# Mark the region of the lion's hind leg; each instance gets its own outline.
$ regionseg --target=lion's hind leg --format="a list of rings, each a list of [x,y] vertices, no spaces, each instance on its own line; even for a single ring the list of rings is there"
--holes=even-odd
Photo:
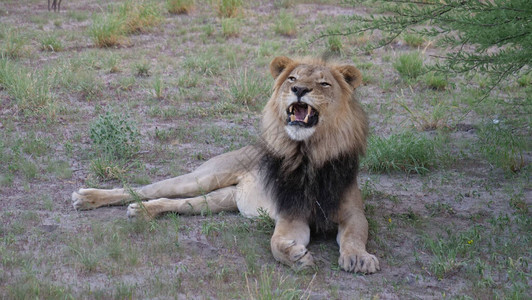
[[[216,190],[205,195],[190,198],[174,199],[163,198],[142,202],[133,203],[128,206],[127,213],[128,217],[142,217],[146,219],[151,219],[164,212],[175,212],[181,214],[190,214],[217,213],[223,211],[234,211],[238,210],[236,202],[236,186],[231,186]]]

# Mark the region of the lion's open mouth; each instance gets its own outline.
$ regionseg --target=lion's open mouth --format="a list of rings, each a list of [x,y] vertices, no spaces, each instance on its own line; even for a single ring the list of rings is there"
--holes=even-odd
[[[306,127],[310,127],[314,126],[318,123],[319,115],[318,111],[311,106],[305,103],[297,102],[290,105],[287,110],[288,117],[287,122],[288,125],[294,125]]]

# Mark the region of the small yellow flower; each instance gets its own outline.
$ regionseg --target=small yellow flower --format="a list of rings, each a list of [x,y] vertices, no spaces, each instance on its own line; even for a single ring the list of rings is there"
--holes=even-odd
[[[390,217],[388,220],[389,223],[392,223],[392,219]]]
[[[470,245],[473,244],[473,240],[469,240],[467,243]]]

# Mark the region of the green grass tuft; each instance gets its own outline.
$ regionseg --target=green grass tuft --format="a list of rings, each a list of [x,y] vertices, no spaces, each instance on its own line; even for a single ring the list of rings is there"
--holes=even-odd
[[[160,10],[156,2],[142,0],[138,1],[128,0],[121,5],[118,9],[118,18],[124,20],[125,32],[130,34],[150,31],[153,27],[157,26],[162,22],[162,18]]]
[[[54,114],[54,99],[50,90],[50,79],[43,73],[36,71],[30,71],[21,65],[7,58],[0,58],[0,87],[6,90],[16,107],[27,115],[44,114],[51,116]]]
[[[44,51],[59,52],[63,50],[64,48],[61,41],[57,37],[53,35],[49,35],[41,40],[41,50]]]
[[[446,76],[445,76],[438,74],[430,73],[425,76],[424,80],[428,87],[434,90],[442,91],[446,89],[449,84],[448,80],[447,80]]]
[[[479,128],[478,135],[479,139],[476,146],[488,162],[494,166],[500,168],[509,173],[517,173],[526,167],[525,154],[526,150],[531,148],[531,143],[530,138],[525,136],[520,133],[513,130],[505,124],[501,124],[501,120],[495,120]]]
[[[7,27],[0,30],[0,57],[5,57],[14,59],[22,57],[29,53],[29,49],[27,43],[27,38],[22,35],[20,30]]]
[[[296,33],[296,26],[295,17],[291,14],[283,10],[283,11],[280,12],[279,17],[278,17],[274,27],[274,31],[278,34],[284,35],[287,36],[294,36]]]
[[[127,43],[128,39],[127,40],[124,24],[124,20],[114,15],[108,14],[102,15],[97,15],[93,19],[92,24],[89,29],[89,35],[92,39],[96,46],[101,48],[118,46]]]
[[[404,40],[406,44],[412,47],[418,47],[422,45],[425,41],[425,40],[423,37],[423,36],[416,34],[410,33],[404,35]]]
[[[413,52],[409,53],[400,55],[396,61],[393,65],[395,69],[399,72],[400,76],[405,79],[415,79],[422,74],[424,70],[423,65],[423,60],[419,52]]]
[[[242,10],[243,2],[242,0],[216,0],[216,7],[218,16],[224,18],[231,18],[239,16]]]
[[[223,18],[221,21],[222,30],[222,34],[226,37],[237,37],[240,33],[241,27],[241,23],[239,19],[235,18]]]
[[[167,0],[166,4],[168,12],[172,14],[189,14],[195,7],[195,0]]]
[[[394,134],[386,138],[380,137],[374,135],[370,136],[368,143],[368,151],[365,158],[362,161],[362,167],[367,169],[371,172],[381,173],[395,171],[402,171],[408,173],[413,173],[424,174],[436,165],[436,156],[434,142],[430,140],[422,135],[411,132],[402,132],[404,133]]]
[[[264,103],[268,99],[270,90],[270,86],[268,82],[253,73],[249,74],[247,70],[239,71],[239,75],[235,76],[234,80],[230,82],[229,91],[231,98],[233,102],[240,105],[244,105],[248,107],[253,106]]]

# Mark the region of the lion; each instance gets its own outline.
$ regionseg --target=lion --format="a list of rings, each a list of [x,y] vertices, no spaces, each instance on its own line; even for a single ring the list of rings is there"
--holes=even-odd
[[[207,161],[191,173],[129,190],[119,188],[110,190],[96,189],[80,189],[72,194],[73,207],[78,210],[91,209],[108,205],[120,205],[131,202],[127,209],[127,216],[153,218],[165,212],[175,212],[181,214],[198,214],[207,209],[214,213],[225,211],[239,211],[244,217],[257,217],[260,211],[265,211],[276,222],[271,241],[271,252],[276,260],[298,270],[314,266],[313,256],[306,248],[310,240],[311,229],[317,233],[337,229],[337,240],[340,250],[338,262],[342,269],[349,272],[373,273],[380,269],[378,259],[365,250],[368,236],[368,223],[365,217],[363,200],[357,182],[359,157],[365,153],[368,125],[366,115],[354,95],[354,91],[362,82],[361,72],[355,66],[338,64],[322,59],[304,58],[294,60],[283,56],[274,58],[270,65],[270,71],[275,80],[272,95],[264,108],[259,142],[235,151],[219,155]]]

